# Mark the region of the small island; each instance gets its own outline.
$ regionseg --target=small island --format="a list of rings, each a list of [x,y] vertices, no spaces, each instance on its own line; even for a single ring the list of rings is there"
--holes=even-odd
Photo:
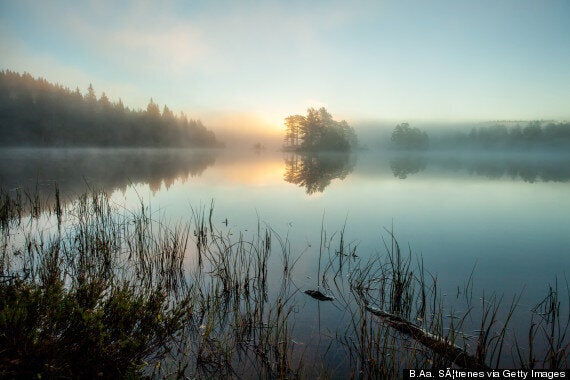
[[[285,118],[285,123],[286,129],[285,133],[283,150],[297,152],[307,152],[328,151],[347,152],[356,149],[358,145],[358,141],[357,136],[353,128],[345,121],[335,121],[327,110],[323,106],[320,109],[308,108],[306,116],[298,115],[292,115]]]

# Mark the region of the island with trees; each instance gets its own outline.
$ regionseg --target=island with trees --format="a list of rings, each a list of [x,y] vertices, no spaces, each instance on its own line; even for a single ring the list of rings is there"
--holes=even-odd
[[[412,127],[407,123],[403,123],[397,125],[393,131],[391,136],[391,140],[394,145],[397,149],[408,150],[426,150],[429,146],[429,137],[426,132],[420,130],[420,129]]]
[[[358,145],[358,141],[357,136],[353,128],[345,121],[335,121],[327,110],[323,106],[319,109],[309,108],[306,115],[292,115],[285,118],[285,124],[286,130],[284,138],[284,150],[288,151],[305,152],[329,151],[346,152],[356,149]]]
[[[104,92],[98,98],[92,84],[83,95],[77,87],[74,91],[60,85],[53,84],[42,78],[35,78],[27,73],[21,74],[7,70],[0,72],[0,146],[59,147],[217,147],[224,145],[217,140],[213,132],[209,130],[198,120],[188,119],[183,113],[177,115],[165,104],[162,109],[151,98],[146,110],[133,110],[125,106],[121,100],[112,102]]]

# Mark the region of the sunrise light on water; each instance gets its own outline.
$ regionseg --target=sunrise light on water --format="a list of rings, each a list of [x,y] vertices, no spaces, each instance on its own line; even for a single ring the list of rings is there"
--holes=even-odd
[[[570,376],[570,325],[568,273],[570,253],[570,1],[469,1],[465,0],[295,1],[0,1],[0,378],[100,378],[389,379],[407,378],[406,369],[437,375],[442,367],[471,377],[544,374],[553,377]]]

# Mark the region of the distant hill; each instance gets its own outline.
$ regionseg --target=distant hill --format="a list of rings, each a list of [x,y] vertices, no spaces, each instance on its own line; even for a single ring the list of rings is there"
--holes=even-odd
[[[198,120],[189,119],[184,115],[177,116],[165,105],[161,111],[158,105],[151,99],[146,110],[133,110],[125,107],[121,100],[112,103],[103,92],[98,99],[91,84],[84,95],[77,87],[74,91],[60,85],[53,84],[42,78],[35,78],[27,73],[21,74],[7,70],[0,72],[0,146],[60,147],[64,146],[83,147],[215,147],[224,146],[216,138],[213,132],[209,130]]]

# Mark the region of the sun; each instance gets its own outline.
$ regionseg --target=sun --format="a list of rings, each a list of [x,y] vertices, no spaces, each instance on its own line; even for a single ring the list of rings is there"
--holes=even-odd
[[[282,135],[285,130],[284,119],[287,115],[283,115],[279,112],[261,111],[257,111],[256,114],[267,133],[273,135],[278,135],[276,134]]]

